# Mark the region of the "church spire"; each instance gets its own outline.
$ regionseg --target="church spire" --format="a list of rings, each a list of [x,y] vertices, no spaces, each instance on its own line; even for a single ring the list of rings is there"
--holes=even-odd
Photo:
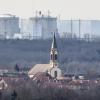
[[[52,47],[50,48],[54,48],[57,49],[57,45],[55,35],[55,33],[53,37]]]
[[[52,43],[50,56],[50,61],[53,65],[53,67],[57,66],[58,62],[57,64],[57,46],[55,34],[54,34]]]

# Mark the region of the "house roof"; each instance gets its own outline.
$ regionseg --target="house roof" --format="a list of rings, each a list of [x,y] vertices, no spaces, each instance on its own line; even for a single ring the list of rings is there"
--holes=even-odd
[[[52,69],[53,65],[52,67],[52,64],[36,64],[28,73],[29,75],[33,75],[39,72],[46,72],[51,69]]]

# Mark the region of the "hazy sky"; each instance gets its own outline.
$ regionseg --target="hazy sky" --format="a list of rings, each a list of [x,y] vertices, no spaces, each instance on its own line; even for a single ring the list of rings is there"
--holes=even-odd
[[[43,13],[47,13],[48,9],[49,11],[50,9],[51,15],[58,16],[60,15],[60,18],[63,19],[77,18],[86,19],[100,19],[100,0],[0,0],[0,14],[7,13],[11,13],[21,17],[28,17],[34,15],[35,11],[37,10],[39,11],[40,9]]]

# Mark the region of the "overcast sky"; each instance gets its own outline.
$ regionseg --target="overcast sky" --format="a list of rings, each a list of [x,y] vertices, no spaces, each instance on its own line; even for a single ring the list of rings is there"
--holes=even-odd
[[[34,14],[36,10],[41,11],[44,13],[47,13],[48,9],[51,13],[51,15],[58,16],[60,15],[60,18],[63,19],[68,19],[73,18],[78,19],[76,18],[85,19],[100,19],[100,0],[0,0],[0,14],[7,13],[11,13],[21,17],[28,17],[34,15]]]

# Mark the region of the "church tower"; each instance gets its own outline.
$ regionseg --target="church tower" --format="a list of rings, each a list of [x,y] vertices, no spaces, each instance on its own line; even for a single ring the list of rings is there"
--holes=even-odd
[[[52,44],[51,46],[50,57],[50,63],[48,64],[37,64],[29,71],[28,75],[31,77],[33,77],[36,73],[41,72],[42,72],[45,73],[43,72],[47,73],[52,77],[56,79],[60,79],[62,75],[62,72],[58,65],[58,58],[57,45],[55,35],[54,33]]]
[[[50,62],[53,66],[54,67],[58,67],[58,59],[57,61],[58,57],[57,46],[55,35],[56,34],[54,34],[52,43],[50,55]]]

